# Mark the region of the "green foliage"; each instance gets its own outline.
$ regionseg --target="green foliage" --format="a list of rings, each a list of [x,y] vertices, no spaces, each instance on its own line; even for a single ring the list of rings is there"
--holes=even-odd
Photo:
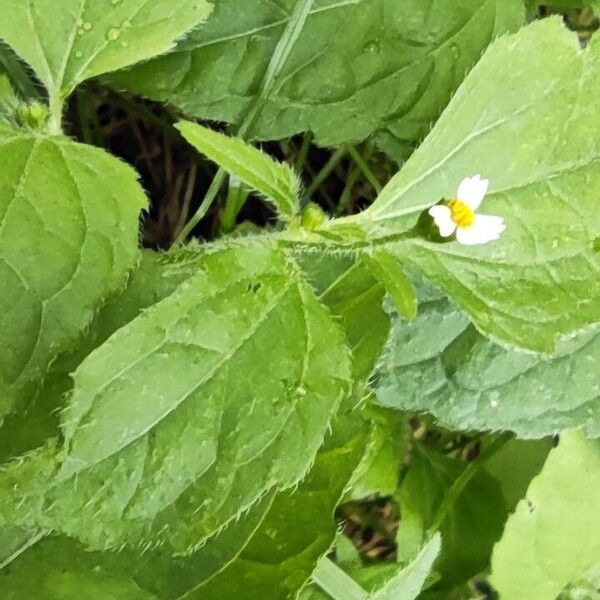
[[[443,579],[445,585],[457,585],[485,568],[494,542],[500,537],[507,511],[498,482],[484,470],[480,470],[468,483],[440,524],[443,546],[437,568]],[[465,468],[461,462],[424,447],[417,446],[412,457],[410,468],[399,490],[398,500],[403,517],[397,537],[399,555],[403,560],[412,558],[427,538],[431,528],[438,519],[439,510],[443,500]]]
[[[51,97],[66,98],[80,82],[92,77],[122,68],[164,52],[172,48],[176,39],[206,18],[210,12],[210,5],[204,0],[178,0],[168,3],[157,0],[63,0],[59,11],[51,0],[32,0],[24,3],[19,0],[1,0],[0,11],[4,16],[0,25],[0,36],[30,65],[47,88]]]
[[[361,499],[374,494],[379,494],[383,496],[394,494],[398,487],[402,464],[405,459],[409,442],[409,433],[405,415],[370,407],[368,413],[372,424],[368,442],[367,452],[363,458],[363,463],[357,480],[353,482],[348,499]]]
[[[546,438],[542,440],[530,440],[526,441],[515,439],[511,439],[485,461],[485,471],[498,480],[507,507],[511,512],[523,496],[532,478],[540,472],[553,445],[552,438]]]
[[[442,198],[454,198],[460,180],[479,172],[490,180],[490,191],[482,212],[505,217],[507,229],[498,242],[475,247],[430,242],[418,236],[398,241],[393,250],[443,288],[467,313],[481,332],[504,343],[550,353],[554,348],[557,337],[598,321],[600,302],[599,258],[594,245],[600,234],[596,192],[600,134],[594,98],[599,92],[600,46],[596,43],[581,51],[576,37],[567,31],[558,20],[553,19],[530,25],[512,37],[506,36],[493,44],[467,78],[429,136],[371,207],[358,218],[378,237],[394,236],[415,226],[422,212]]]
[[[126,289],[110,298],[101,309],[81,340],[73,350],[58,357],[51,366],[38,397],[31,397],[22,410],[7,417],[3,434],[0,438],[0,462],[32,450],[43,444],[46,438],[53,437],[59,434],[59,415],[56,407],[62,407],[66,394],[73,388],[73,381],[70,375],[87,356],[119,329],[137,317],[141,311],[171,294],[182,283],[197,271],[201,263],[203,253],[191,248],[166,254],[144,251],[137,267],[130,276]]]
[[[35,531],[10,526],[0,528],[0,569],[2,569],[12,562],[21,554],[37,542],[40,538],[39,534]]]
[[[16,115],[20,102],[20,101],[8,77],[0,72],[0,121],[10,125],[16,125]]]
[[[0,212],[3,218],[0,233],[0,277],[2,281],[0,342],[0,418],[10,412],[18,399],[31,394],[44,375],[51,360],[71,346],[93,318],[95,312],[108,295],[124,286],[128,270],[135,264],[138,252],[138,214],[147,202],[132,170],[103,151],[75,143],[65,138],[36,136],[21,129],[0,128]]]
[[[310,575],[315,561],[329,546],[335,534],[333,510],[363,452],[365,428],[357,414],[342,416],[336,420],[332,435],[318,454],[308,475],[295,491],[268,495],[258,504],[196,552],[188,557],[172,557],[164,550],[150,549],[141,556],[134,551],[96,553],[86,552],[75,542],[66,538],[46,538],[25,549],[10,563],[10,568],[0,572],[0,592],[3,598],[18,600],[34,596],[43,600],[78,598],[82,588],[90,595],[97,593],[99,598],[154,598],[162,600],[242,597],[247,598],[282,598],[297,591]],[[290,514],[295,514],[298,526],[292,526],[288,518]]]
[[[469,430],[511,430],[523,438],[540,438],[569,428],[582,427],[589,436],[600,437],[600,405],[598,395],[600,391],[594,366],[600,359],[600,340],[596,328],[561,343],[557,356],[550,359],[515,350],[507,350],[481,336],[469,323],[467,316],[445,296],[433,288],[421,286],[422,298],[418,317],[410,324],[395,313],[390,339],[378,369],[376,390],[378,403],[383,406],[405,410],[430,412],[445,426]]]
[[[350,392],[350,364],[343,334],[301,278],[292,277],[294,268],[284,255],[261,243],[207,255],[199,273],[180,286],[176,292],[127,325],[86,358],[74,374],[74,390],[62,418],[66,452],[47,501],[53,508],[33,517],[36,524],[77,536],[93,547],[115,547],[126,541],[139,542],[145,536],[167,541],[181,551],[195,547],[257,501],[269,488],[286,488],[296,484],[310,466],[342,398]],[[257,351],[270,366],[270,378],[256,378]],[[106,474],[113,473],[114,486],[106,486]],[[202,498],[203,512],[196,511],[198,498]],[[93,514],[94,528],[88,527]]]
[[[293,597],[309,577],[318,558],[327,551],[335,536],[336,527],[333,518],[333,512],[364,448],[364,430],[358,416],[343,417],[334,424],[334,434],[317,456],[316,461],[308,476],[295,492],[281,494],[275,497],[268,513],[251,539],[234,561],[203,585],[201,597],[220,599],[239,597],[264,600],[286,597]],[[294,515],[293,525],[289,519],[289,515]]]
[[[399,159],[406,153],[405,147],[422,137],[487,45],[495,36],[518,28],[525,20],[521,0],[446,0],[437,3],[435,12],[420,0],[397,2],[393,0],[315,0],[302,32],[277,80],[277,84],[249,132],[255,139],[279,139],[306,130],[312,131],[318,144],[331,145],[360,140],[381,131],[384,145]],[[175,103],[188,115],[240,124],[259,94],[260,82],[296,1],[286,0],[275,3],[268,0],[219,0],[207,25],[195,31],[170,54],[111,78],[112,84],[152,98]]]
[[[597,499],[600,492],[600,443],[587,440],[578,432],[567,432],[561,435],[558,447],[551,452],[542,472],[532,481],[525,498],[520,502],[514,515],[509,518],[503,537],[493,550],[491,582],[503,598],[519,597],[527,589],[527,597],[536,600],[553,600],[567,584],[575,582],[584,576],[598,561],[600,554],[600,516],[597,509]]]
[[[425,584],[433,565],[437,558],[440,552],[442,544],[440,535],[436,534],[427,542],[411,562],[405,566],[391,579],[382,587],[371,594],[371,600],[414,600],[419,595]]]
[[[410,281],[396,259],[389,253],[384,250],[376,250],[370,258],[370,262],[374,273],[388,291],[392,298],[397,309],[406,319],[411,320],[416,317],[418,305],[416,293]]]
[[[441,533],[443,544],[436,566],[437,579],[431,583],[431,597],[446,597],[452,588],[460,587],[470,577],[488,566],[493,545],[500,538],[504,521],[525,493],[531,479],[540,472],[551,446],[548,440],[526,442],[499,438],[495,440],[484,438],[479,457],[467,463],[457,457],[449,456],[423,443],[415,446],[408,471],[398,491],[397,498],[402,516],[397,536],[398,555],[401,560],[408,560],[417,553],[422,543],[437,529]]]
[[[160,600],[296,599],[375,600],[471,597],[474,577],[490,579],[503,598],[573,598],[597,587],[600,526],[594,507],[600,490],[600,449],[590,438],[600,436],[600,388],[594,367],[600,358],[600,226],[599,213],[598,41],[584,49],[556,18],[514,32],[525,20],[522,0],[246,0],[74,0],[0,1],[0,536],[0,597],[11,600],[97,598]],[[491,181],[482,212],[503,217],[508,227],[498,241],[474,247],[441,237],[427,211],[434,204],[457,197],[460,180],[478,173]],[[139,252],[139,215],[148,202],[133,170],[103,150],[75,142],[70,134],[139,160],[157,211],[156,153],[163,160],[170,212],[155,221],[176,222],[177,249]],[[94,101],[118,105],[118,129],[123,105],[167,140],[165,156],[143,140],[147,128],[130,125],[142,152],[134,157],[126,135],[107,141]],[[246,185],[273,204],[281,222],[260,230],[261,219],[235,227],[248,213]],[[405,165],[364,212],[334,220],[316,203],[324,201],[333,214],[359,212],[395,164],[372,151],[377,145]],[[106,74],[105,82],[171,103],[162,108],[88,82]],[[219,120],[231,124],[232,138],[184,117]],[[220,167],[217,174],[186,147],[183,138]],[[211,243],[183,243],[192,232],[221,238]],[[301,176],[313,178],[307,205],[301,203]],[[279,161],[243,140],[283,140],[265,145]],[[224,206],[217,196],[231,174]],[[342,145],[332,155],[315,145]]]
[[[281,217],[288,220],[296,214],[298,210],[300,189],[300,182],[293,169],[286,164],[276,162],[267,155],[239,138],[229,137],[197,124],[189,122],[182,122],[176,125],[188,142],[223,168],[246,184],[266,197],[274,206]]]
[[[320,561],[313,575],[316,584],[306,588],[300,595],[299,600],[350,600],[415,600],[425,586],[433,565],[441,550],[441,539],[438,533],[427,542],[411,562],[405,565],[388,565],[377,567],[352,567],[346,574],[325,558]]]
[[[367,380],[374,368],[378,353],[388,336],[390,321],[382,306],[385,290],[377,278],[373,275],[366,260],[344,257],[315,256],[314,254],[298,254],[296,259],[307,275],[310,282],[318,291],[320,300],[325,304],[343,327],[348,344],[352,351],[353,373],[355,384],[360,390],[356,392],[360,396]]]

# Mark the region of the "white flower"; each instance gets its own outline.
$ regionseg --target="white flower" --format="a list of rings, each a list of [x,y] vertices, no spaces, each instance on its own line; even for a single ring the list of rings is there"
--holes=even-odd
[[[458,187],[456,198],[451,200],[446,203],[433,206],[428,211],[437,226],[442,237],[448,237],[456,232],[456,240],[460,243],[466,245],[473,245],[482,244],[499,239],[500,235],[506,228],[503,218],[498,216],[482,215],[475,212],[483,201],[489,186],[489,180],[483,179],[479,174],[463,179]]]

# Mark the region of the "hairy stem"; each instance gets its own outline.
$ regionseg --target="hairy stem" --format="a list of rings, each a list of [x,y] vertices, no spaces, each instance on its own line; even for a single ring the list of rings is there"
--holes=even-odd
[[[48,122],[48,132],[52,135],[60,135],[63,133],[62,126],[62,122],[64,105],[64,101],[60,94],[51,93],[49,100],[49,112],[50,114]]]

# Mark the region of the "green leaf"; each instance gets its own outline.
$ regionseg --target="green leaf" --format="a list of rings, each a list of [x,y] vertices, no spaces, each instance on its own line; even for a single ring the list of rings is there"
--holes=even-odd
[[[313,580],[317,585],[308,588],[299,596],[303,600],[313,599],[356,600],[368,600],[368,593],[351,577],[340,568],[330,559],[324,556],[318,563],[312,576]]]
[[[490,191],[481,212],[504,217],[508,226],[499,241],[475,247],[427,241],[420,230],[413,231],[415,237],[392,244],[395,253],[441,286],[470,316],[480,331],[505,343],[545,352],[553,351],[558,336],[573,332],[600,320],[600,259],[597,248],[600,231],[600,216],[595,189],[600,183],[600,121],[593,98],[600,92],[600,46],[596,43],[581,51],[577,37],[566,29],[558,19],[549,19],[530,25],[514,35],[503,37],[493,44],[467,78],[424,143],[386,187],[371,208],[357,217],[376,237],[401,236],[416,224],[422,212],[443,198],[453,198],[462,178],[478,173],[490,180]]]
[[[419,315],[412,323],[407,323],[395,313],[390,339],[378,370],[375,389],[378,403],[382,406],[404,410],[431,412],[442,425],[459,430],[513,431],[522,438],[540,438],[569,428],[582,427],[589,436],[600,436],[600,390],[593,366],[600,360],[600,334],[596,328],[562,343],[556,358],[545,358],[514,350],[506,350],[477,333],[468,323],[466,315],[436,289],[421,287],[422,296]]]
[[[31,514],[30,501],[19,512],[24,520],[82,538],[91,547],[109,547],[146,538],[167,541],[182,552],[194,547],[246,510],[270,489],[285,489],[297,483],[311,465],[341,400],[350,393],[350,361],[343,334],[288,259],[268,244],[254,243],[207,255],[200,272],[113,336],[82,363],[74,374],[75,388],[63,416],[66,454],[56,481],[44,496],[51,507],[41,515]]]
[[[511,512],[524,496],[531,481],[541,471],[549,452],[553,446],[553,438],[547,438],[540,440],[525,440],[511,439],[485,461],[485,470],[499,482],[507,507]]]
[[[362,567],[350,569],[348,575],[325,559],[319,563],[313,575],[315,582],[329,593],[322,592],[316,584],[305,589],[300,595],[300,600],[322,600],[332,598],[336,600],[347,600],[351,598],[355,600],[413,600],[418,597],[424,587],[432,569],[433,564],[440,553],[442,543],[440,535],[436,534],[427,542],[411,562],[403,566],[382,564],[369,567]],[[360,589],[360,583],[365,590]]]
[[[382,306],[385,290],[377,278],[373,276],[371,268],[364,259],[323,253],[317,254],[310,252],[305,254],[299,251],[293,255],[303,269],[312,286],[316,289],[320,299],[337,318],[346,335],[347,342],[352,351],[353,377],[356,387],[361,388],[355,392],[361,397],[367,380],[372,373],[381,350],[389,333],[390,320]]]
[[[7,416],[0,432],[0,463],[43,445],[47,438],[56,437],[59,433],[59,409],[63,408],[67,394],[74,387],[71,375],[89,354],[108,339],[113,333],[133,320],[145,309],[171,294],[182,283],[196,273],[201,266],[204,253],[201,248],[192,245],[187,248],[164,253],[145,251],[141,252],[141,260],[130,276],[125,290],[110,297],[102,307],[73,350],[60,356],[52,363],[39,394],[28,398],[20,404],[20,409]]]
[[[273,204],[282,218],[289,219],[297,213],[299,204],[300,180],[294,171],[288,164],[275,161],[267,154],[255,148],[240,138],[231,137],[194,123],[182,121],[176,125],[187,141],[199,151],[215,162],[224,169],[264,196]]]
[[[39,91],[36,87],[31,74],[27,72],[26,67],[23,63],[7,45],[0,41],[0,69],[7,77],[19,98],[28,101],[39,99]]]
[[[118,330],[134,320],[141,312],[172,294],[179,286],[198,272],[202,268],[206,247],[192,245],[185,248],[173,250],[167,253],[143,250],[138,266],[130,275],[126,289],[108,299],[88,329],[84,338],[72,352],[63,355],[51,366],[51,373],[67,376],[75,370],[91,352],[103,343]]]
[[[273,495],[269,494],[231,526],[227,528],[195,553],[186,557],[172,556],[167,548],[122,549],[118,552],[89,552],[74,540],[64,537],[46,537],[11,562],[9,567],[0,572],[0,590],[3,598],[12,591],[15,600],[30,598],[34,589],[35,597],[41,600],[74,600],[80,598],[82,588],[87,593],[98,585],[112,584],[114,592],[122,593],[124,598],[128,598],[127,593],[134,589],[162,600],[175,600],[181,598],[202,598],[202,586],[239,555],[243,548],[248,544],[268,513],[273,502]],[[79,591],[75,590],[70,584],[73,579],[79,583]],[[100,596],[97,600],[104,600],[105,596]]]
[[[414,600],[419,595],[425,584],[426,580],[430,573],[434,562],[440,553],[442,546],[442,540],[439,534],[435,534],[423,547],[415,558],[407,565],[400,570],[398,574],[383,587],[371,596],[370,600]]]
[[[439,528],[444,543],[437,569],[441,575],[444,586],[450,587],[462,583],[486,567],[494,542],[499,539],[508,510],[505,504],[498,481],[481,468],[467,484],[447,513]],[[412,558],[427,538],[440,506],[452,485],[466,467],[461,461],[446,456],[419,444],[415,449],[407,474],[402,483],[397,497],[402,518],[397,538],[399,559],[404,560]]]
[[[363,139],[379,131],[411,143],[425,134],[462,79],[494,36],[519,27],[524,21],[523,5],[517,0],[442,0],[433,12],[420,0],[398,2],[387,0],[315,0],[303,30],[249,134],[254,139],[281,139],[305,130],[313,131],[318,145],[334,145]],[[112,84],[158,100],[174,103],[188,115],[239,124],[259,95],[261,82],[270,59],[294,8],[295,0],[285,0],[274,3],[268,0],[220,0],[210,21],[202,29],[195,31],[170,54],[112,78]]]
[[[334,510],[364,449],[364,429],[361,425],[359,414],[346,416],[334,426],[334,436],[317,455],[316,461],[308,476],[300,485],[297,490],[276,496],[268,514],[255,534],[236,559],[202,586],[197,597],[218,600],[237,598],[264,600],[286,598],[292,598],[310,576],[319,557],[327,551],[335,537],[337,528],[334,518]]]
[[[81,598],[81,591],[85,590],[87,596],[98,589],[107,594],[109,590],[116,595],[108,598],[128,598],[127,594],[134,590],[146,597],[174,600],[181,597],[195,598],[202,585],[236,557],[252,537],[268,512],[274,498],[269,495],[231,527],[224,530],[220,535],[190,557],[172,557],[165,549],[125,550],[118,552],[88,552],[74,540],[64,537],[48,537],[23,550],[0,573],[0,590],[2,597],[20,600],[34,596],[42,600],[73,600]],[[79,588],[74,588],[71,582],[77,582]],[[104,600],[107,596],[100,595],[97,600]]]
[[[114,333],[137,317],[140,312],[170,295],[184,282],[200,270],[206,253],[216,251],[206,246],[192,244],[183,249],[177,249],[166,253],[143,251],[139,265],[130,276],[127,287],[123,292],[110,298],[102,308],[74,350],[61,356],[52,364],[39,398],[32,398],[24,410],[9,417],[0,436],[0,462],[34,449],[43,444],[45,439],[58,435],[58,408],[63,406],[65,396],[73,386],[71,374],[91,352],[103,343]],[[383,289],[371,275],[366,264],[362,263],[352,268],[353,260],[322,257],[317,261],[313,255],[309,260],[301,260],[322,300],[339,320],[346,333],[348,342],[353,348],[354,379],[359,401],[366,378],[370,375],[379,349],[384,343],[389,331],[389,318],[382,308]],[[382,447],[381,461],[389,449]]]
[[[0,572],[0,591],[4,600],[24,600],[28,598],[37,598],[41,600],[78,600],[83,597],[92,600],[159,600],[156,596],[141,589],[127,572],[108,571],[105,567],[100,556],[78,549],[74,542],[66,539],[50,539],[39,542]],[[123,561],[128,563],[127,557],[123,556]]]
[[[368,446],[356,479],[344,500],[361,499],[374,494],[382,496],[391,496],[396,492],[399,482],[401,468],[407,453],[409,438],[409,428],[405,415],[369,406],[365,411],[370,418],[371,424]]]
[[[52,0],[0,0],[0,12],[4,15],[0,25],[0,36],[30,65],[47,88],[51,97],[66,98],[79,83],[92,77],[122,68],[165,52],[173,47],[178,38],[210,15],[211,5],[204,0],[176,0],[166,3],[161,0],[61,0],[60,11]]]
[[[10,568],[0,572],[0,596],[14,600],[29,598],[33,594],[41,600],[70,599],[70,581],[77,581],[86,595],[102,583],[112,582],[114,588],[124,595],[135,588],[161,600],[243,597],[247,598],[278,599],[293,594],[310,575],[317,559],[330,545],[336,531],[333,510],[364,449],[364,425],[358,412],[335,421],[333,435],[318,453],[314,464],[305,480],[294,490],[268,496],[190,557],[170,557],[164,549],[150,549],[140,555],[137,550],[99,553],[86,552],[73,541],[66,538],[43,540],[11,562]]]
[[[418,304],[416,293],[410,280],[394,256],[384,250],[376,250],[369,258],[375,275],[381,282],[389,293],[399,313],[409,321],[415,318],[417,314]]]
[[[68,349],[90,322],[94,314],[107,296],[124,286],[128,270],[134,266],[138,253],[138,222],[140,210],[146,206],[146,199],[132,169],[100,150],[77,144],[65,138],[35,136],[21,130],[0,127],[0,279],[3,283],[0,304],[0,418],[10,412],[17,399],[31,395],[43,377],[51,361],[60,353]]]
[[[0,123],[9,124],[16,124],[16,118],[17,110],[20,104],[20,100],[13,88],[10,79],[0,71]]]
[[[37,532],[16,527],[0,527],[0,571],[15,560],[32,546],[39,541],[40,536]]]
[[[553,600],[566,585],[579,579],[597,562],[600,555],[600,514],[596,508],[600,490],[600,442],[587,440],[578,431],[561,434],[559,446],[551,452],[541,473],[531,483],[525,499],[520,502],[514,515],[510,516],[502,538],[495,547],[492,562],[491,582],[503,598],[519,598],[525,589],[530,600]]]
[[[12,600],[23,600],[34,597],[40,600],[79,600],[84,592],[86,598],[126,600],[134,593],[133,598],[171,600],[194,588],[198,582],[211,575],[222,566],[222,562],[232,558],[226,552],[220,554],[219,549],[213,546],[214,554],[208,554],[202,549],[198,554],[188,558],[175,558],[160,550],[149,550],[142,554],[136,551],[122,551],[118,553],[88,552],[73,540],[64,537],[44,539],[19,556],[0,572],[0,590],[2,597]],[[240,538],[245,539],[243,533],[246,522],[256,528],[256,523],[246,516],[237,529]],[[228,532],[223,536],[231,543]],[[261,507],[260,518],[264,513],[264,507]],[[240,549],[236,546],[232,556]]]

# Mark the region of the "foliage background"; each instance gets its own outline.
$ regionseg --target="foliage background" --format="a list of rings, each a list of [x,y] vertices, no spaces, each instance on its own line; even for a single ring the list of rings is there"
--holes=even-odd
[[[507,591],[505,598],[519,598],[521,581],[528,581],[527,597],[597,597],[593,574],[582,574],[567,561],[554,583],[547,576],[556,558],[542,556],[527,565],[522,579],[513,580],[515,564],[536,551],[526,546],[540,531],[557,530],[564,552],[581,553],[580,532],[591,526],[586,516],[579,525],[571,521],[583,503],[596,503],[598,453],[568,433],[546,461],[557,440],[546,434],[581,425],[590,437],[598,437],[596,384],[587,359],[595,347],[595,337],[571,341],[551,364],[532,356],[524,384],[513,352],[482,337],[453,302],[415,277],[420,301],[418,317],[408,326],[389,298],[381,311],[372,314],[373,298],[381,300],[385,290],[360,266],[349,266],[342,255],[336,268],[298,257],[320,299],[339,324],[361,319],[375,325],[369,335],[346,328],[345,336],[357,340],[354,359],[330,351],[340,381],[365,380],[373,367],[370,352],[387,335],[385,322],[391,317],[393,334],[372,380],[378,398],[360,427],[352,418],[352,408],[343,404],[325,448],[306,457],[304,445],[289,461],[308,460],[300,469],[281,468],[290,491],[259,490],[244,504],[229,509],[237,523],[188,558],[173,558],[159,548],[139,546],[146,531],[134,523],[134,546],[114,555],[98,550],[103,531],[85,531],[101,506],[62,508],[69,520],[52,522],[52,510],[62,499],[44,500],[50,527],[64,534],[49,538],[20,524],[2,529],[5,567],[0,573],[4,597],[76,598],[82,586],[97,598],[231,598],[245,592],[246,597],[294,597],[323,553],[335,561],[342,591],[325,590],[339,600],[352,597],[352,579],[373,598],[411,597],[434,598],[493,597],[492,585]],[[276,159],[301,172],[303,202],[310,199],[331,217],[351,216],[364,211],[416,149],[494,34],[518,29],[521,2],[505,3],[498,18],[496,3],[482,2],[482,10],[432,71],[423,72],[419,59],[432,52],[427,30],[409,31],[415,65],[398,76],[394,42],[377,36],[366,56],[353,37],[341,36],[320,62],[305,69],[301,50],[286,63],[288,87],[280,84],[244,135]],[[198,90],[192,66],[208,62],[201,53],[213,53],[200,28],[173,53],[125,71],[86,81],[70,80],[63,126],[66,134],[79,142],[105,149],[136,168],[151,204],[142,220],[142,245],[151,250],[171,249],[210,191],[219,170],[184,140],[176,124],[182,117],[197,117],[217,131],[240,134],[250,90],[257,88],[251,61],[266,62],[279,35],[245,39],[244,53],[235,43],[219,50],[219,70],[197,74],[205,84]],[[193,273],[221,264],[219,254],[200,259],[181,250],[158,266],[146,253],[124,296],[108,303],[81,346],[57,359],[39,398],[23,423],[7,411],[0,452],[8,467],[1,485],[15,485],[8,458],[42,447],[39,469],[34,459],[27,479],[44,483],[43,442],[57,430],[56,400],[72,387],[70,375],[89,352],[144,309],[167,297],[176,316],[182,309],[172,292]],[[200,221],[188,233],[204,242],[279,229],[274,206],[234,181],[222,186]],[[251,270],[242,245],[230,252],[245,277],[232,276],[232,290],[253,285],[253,276],[270,278],[258,293],[278,295],[285,284],[273,273],[291,268],[264,249],[264,263]],[[519,407],[544,384],[566,404],[559,412],[494,416],[499,379],[504,383],[501,392]],[[528,5],[528,20],[559,13],[586,45],[599,24],[592,6],[574,8],[569,2],[556,6]],[[346,80],[336,81],[340,55],[368,62],[360,67],[385,82],[358,99]],[[3,45],[2,63],[14,86],[28,101],[44,101],[41,83],[31,83],[30,70]],[[367,297],[357,307],[329,285],[352,268]],[[214,27],[234,22],[247,29],[255,9],[234,14],[225,2]],[[529,487],[528,502],[551,505],[554,514],[533,521],[522,499]],[[407,77],[418,81],[416,96],[385,98]],[[566,482],[584,482],[572,498],[547,499]],[[126,166],[120,181],[113,165],[104,168],[115,177],[113,197],[128,194]],[[367,9],[359,25],[378,31],[383,16]],[[332,581],[331,563],[318,562],[315,582]],[[301,598],[323,598],[323,584],[304,587]],[[427,24],[434,30],[449,19],[442,6]],[[329,112],[319,111],[335,94],[350,99]],[[272,337],[280,326],[302,329],[288,316],[272,323]],[[395,5],[409,25],[418,6]],[[221,498],[220,482],[212,480],[204,497]],[[325,322],[319,303],[309,304],[314,323]],[[36,124],[36,105],[30,104],[20,119]],[[600,550],[590,542],[586,564],[597,562]],[[478,369],[492,356],[496,362],[493,374]],[[440,346],[419,348],[419,341],[434,336]],[[188,549],[187,531],[170,541]],[[83,388],[95,375],[77,370]],[[487,431],[511,430],[529,441]],[[145,200],[139,196],[128,219],[132,220]],[[331,397],[332,391],[317,386],[316,398]],[[309,20],[305,34],[314,44],[321,36],[311,32]],[[299,102],[291,95],[300,88],[308,101]],[[415,594],[409,596],[409,577],[416,577]],[[197,531],[214,532],[208,518]],[[77,148],[79,162],[86,167],[85,149]],[[98,76],[126,64],[90,72]],[[357,27],[339,20],[329,27]],[[293,378],[283,364],[280,379]],[[458,364],[456,356],[469,356],[468,364]],[[326,336],[332,340],[340,333],[333,327]],[[516,512],[503,537],[507,516]],[[355,389],[351,398],[360,400],[362,389]],[[113,238],[116,228],[98,233]],[[273,393],[257,386],[257,396]],[[165,308],[164,327],[172,322]],[[297,297],[289,297],[290,314]],[[153,283],[160,267],[161,284]],[[124,255],[132,243],[123,240]],[[164,384],[176,386],[175,375]],[[327,518],[336,505],[335,519]]]

